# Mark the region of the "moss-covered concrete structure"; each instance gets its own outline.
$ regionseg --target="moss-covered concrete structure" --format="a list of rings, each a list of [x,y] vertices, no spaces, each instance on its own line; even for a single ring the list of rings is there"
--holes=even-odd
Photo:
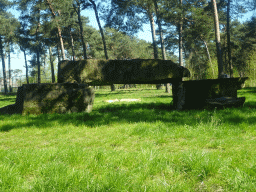
[[[179,66],[170,60],[137,59],[133,60],[101,60],[87,59],[89,60],[73,61],[63,61],[59,63],[58,68],[58,83],[70,82],[71,83],[86,83],[92,85],[99,85],[122,84],[149,84],[166,83],[170,83],[176,79],[180,79],[183,77],[189,77],[190,75],[189,70],[183,67]]]
[[[208,105],[223,105],[227,104],[231,106],[235,104],[239,105],[243,105],[245,98],[237,98],[237,91],[247,78],[236,78],[190,81],[182,81],[182,78],[191,76],[189,70],[176,64],[169,60],[154,60],[150,59],[146,60],[139,59],[133,60],[98,60],[90,59],[78,61],[63,61],[58,64],[58,84],[30,84],[19,87],[15,105],[10,105],[0,109],[0,114],[6,113],[10,114],[17,113],[27,114],[31,113],[35,114],[48,113],[59,113],[91,111],[95,95],[93,89],[87,85],[133,84],[145,84],[172,83],[173,87],[173,106],[176,110],[202,108]]]
[[[230,106],[238,107],[243,105],[245,101],[245,97],[239,98],[237,96],[237,90],[242,89],[242,86],[248,77],[242,78],[232,78],[212,79],[198,80],[184,81],[180,81],[174,82],[172,90],[173,94],[173,102],[174,108],[179,110],[186,109],[201,109],[207,107],[213,108],[216,107],[232,107]]]
[[[28,114],[57,113],[82,112],[91,112],[95,96],[93,88],[89,87],[85,84],[67,83],[57,84],[53,84],[48,83],[44,84],[25,84],[19,88],[17,93],[16,102],[14,105],[10,105],[0,109],[0,114],[13,114],[15,113]]]

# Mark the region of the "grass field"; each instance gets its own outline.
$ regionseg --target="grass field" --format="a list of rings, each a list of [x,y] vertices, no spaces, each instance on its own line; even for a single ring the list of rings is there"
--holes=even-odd
[[[256,187],[256,88],[246,88],[238,92],[240,96],[246,96],[246,102],[243,108],[216,110],[173,111],[169,109],[171,98],[164,90],[142,89],[120,90],[113,92],[102,90],[96,91],[95,103],[92,113],[57,114],[31,115],[26,116],[18,115],[0,115],[0,191],[116,191],[255,191]],[[0,107],[15,103],[15,96],[0,96]],[[125,99],[123,98],[142,99],[138,102],[122,102],[108,103],[103,101],[111,99]]]

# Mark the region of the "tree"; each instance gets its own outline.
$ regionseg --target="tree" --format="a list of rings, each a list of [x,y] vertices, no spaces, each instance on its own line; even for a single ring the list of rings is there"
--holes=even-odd
[[[92,4],[94,12],[95,12],[95,16],[97,21],[98,26],[100,30],[101,35],[104,49],[105,57],[107,60],[108,58],[108,56],[106,44],[104,33],[102,28],[101,25],[99,18],[97,7],[94,1],[95,0],[90,0],[88,1]],[[111,86],[111,91],[115,91],[115,87],[113,83]]]
[[[4,91],[6,95],[8,90],[7,89],[6,72],[5,63],[3,49],[3,44],[2,37],[0,34],[0,52],[2,60],[2,67],[3,73],[4,87]]]
[[[216,45],[217,51],[218,67],[218,78],[224,77],[222,76],[224,75],[223,68],[223,64],[221,48],[220,34],[219,23],[218,12],[217,7],[216,0],[211,0],[213,6],[214,18],[215,31]]]
[[[162,55],[163,60],[166,60],[165,46],[164,43],[163,34],[161,20],[160,16],[159,11],[157,0],[154,0],[155,13],[156,13],[158,28],[159,28],[160,40]],[[166,90],[166,92],[168,93],[172,92],[170,90],[170,84],[168,83],[165,84]]]
[[[61,10],[60,10],[58,6],[57,8],[57,14],[53,6],[53,2],[50,0],[46,0],[46,3],[48,6],[53,18],[54,18],[55,21],[57,26],[58,34],[59,39],[61,47],[62,59],[64,60],[66,59],[65,54],[64,44],[63,41],[61,28],[59,24],[59,22],[57,18],[58,17],[62,16],[61,15]],[[56,3],[59,5],[62,3],[58,2]]]
[[[183,13],[182,8],[182,2],[183,4],[182,0],[180,0],[180,7],[181,11],[179,12],[181,12],[179,20],[180,20],[178,25],[179,39],[179,62],[180,66],[183,66],[183,50],[182,46],[183,48],[182,34],[183,20],[183,16],[182,11]]]
[[[230,72],[230,77],[233,77],[233,69],[232,64],[231,49],[230,34],[230,0],[228,0],[227,9],[227,38],[228,54],[228,64]]]
[[[164,40],[162,28],[161,19],[159,12],[157,1],[158,0],[154,0],[155,11],[156,13],[157,18],[157,22],[159,30],[160,37],[160,41],[162,53],[162,56],[163,60],[166,60],[166,56],[165,49]]]
[[[26,51],[29,47],[30,46],[29,43],[30,40],[28,36],[28,30],[24,29],[26,28],[26,24],[21,22],[20,26],[21,26],[17,34],[18,41],[17,42],[19,46],[21,51],[23,52],[24,56],[26,72],[26,80],[27,84],[29,84],[28,67],[27,61],[27,57],[25,56],[27,56]]]
[[[80,0],[76,0],[74,4],[73,5],[74,9],[76,12],[78,17],[78,21],[80,29],[80,36],[82,43],[83,49],[83,53],[84,59],[87,59],[86,46],[85,47],[84,36],[83,27],[81,17],[81,2]]]
[[[99,17],[96,4],[95,4],[94,0],[89,0],[93,7],[94,13],[95,11],[95,15],[97,22],[98,26],[100,30],[101,35],[104,48],[104,51],[106,59],[108,59],[108,55],[106,45],[104,33],[102,28],[101,25],[99,18]]]
[[[10,7],[11,3],[7,1],[0,1],[0,24],[1,22],[0,29],[0,51],[2,62],[3,75],[4,83],[4,87],[5,93],[6,95],[8,91],[7,86],[5,59],[3,58],[5,57],[4,52],[4,48],[6,53],[9,53],[9,70],[11,65],[10,60],[10,44],[11,40],[15,33],[16,28],[18,27],[17,25],[17,21],[10,13],[6,11],[9,5]],[[9,72],[9,81],[11,77],[11,75],[10,70]],[[9,47],[9,51],[8,49]]]
[[[50,61],[51,69],[52,83],[55,83],[55,79],[54,66],[53,61],[54,63],[51,49],[51,47],[49,47],[49,55]]]
[[[124,1],[112,0],[111,3],[111,9],[107,17],[105,17],[106,25],[106,26],[115,28],[119,31],[120,31],[134,35],[135,34],[140,30],[142,30],[143,22],[149,21],[151,28],[152,39],[153,51],[153,55],[155,59],[158,59],[158,51],[156,37],[155,25],[154,16],[154,4],[152,0],[138,0]]]

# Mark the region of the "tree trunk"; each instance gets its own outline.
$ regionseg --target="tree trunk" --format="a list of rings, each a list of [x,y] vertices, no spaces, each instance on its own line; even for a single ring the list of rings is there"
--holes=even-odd
[[[161,23],[161,19],[158,12],[158,7],[157,0],[154,0],[155,9],[157,17],[157,23],[159,28],[160,34],[160,41],[161,45],[162,55],[163,60],[166,60],[166,54],[164,42],[163,35],[162,27]]]
[[[55,83],[55,78],[54,67],[52,55],[51,47],[49,47],[49,55],[50,61],[51,69],[52,83]]]
[[[215,29],[216,45],[217,50],[218,66],[218,78],[220,78],[224,75],[223,68],[222,54],[221,49],[220,35],[219,24],[218,14],[216,0],[211,0],[213,5],[214,19]]]
[[[105,58],[108,60],[109,59],[108,56],[106,44],[105,39],[104,33],[100,23],[100,20],[99,20],[97,8],[95,2],[92,0],[88,0],[92,3],[95,14],[95,15],[97,22],[98,26],[100,30],[101,35],[104,48]],[[111,91],[115,91],[115,87],[113,83],[111,86]]]
[[[206,48],[208,59],[210,63],[212,69],[213,75],[213,79],[215,77],[215,73],[213,65],[211,61],[211,58],[210,53],[208,47],[207,42],[203,40],[204,43]]]
[[[4,92],[6,96],[8,90],[7,87],[6,72],[5,63],[3,50],[2,39],[1,34],[0,36],[0,49],[2,60],[2,66],[3,72],[4,86]]]
[[[71,60],[75,61],[75,56],[74,43],[73,36],[71,31],[71,27],[69,27],[70,37],[71,41],[72,53],[73,59]]]
[[[113,83],[111,86],[111,91],[115,91],[115,87]]]
[[[158,51],[156,41],[156,35],[155,28],[155,24],[153,16],[153,13],[149,13],[150,24],[151,26],[152,39],[153,45],[154,55],[154,59],[158,59]],[[159,89],[160,89],[162,85],[160,84],[156,84],[156,88]]]
[[[39,48],[40,44],[39,46],[40,42],[38,40],[38,35],[36,35],[37,37],[36,36],[37,42],[38,44],[36,49],[37,53],[37,59],[38,73],[38,84],[42,83],[41,82],[41,76],[40,73],[41,75],[40,61],[40,53],[39,49],[41,48]]]
[[[158,7],[157,0],[154,0],[154,4],[157,17],[157,22],[160,33],[160,40],[161,46],[162,56],[163,60],[166,60],[166,54],[164,42],[162,29],[161,20],[160,15],[159,17]],[[168,83],[165,84],[166,92],[167,93],[171,93],[170,88],[170,84]]]
[[[27,62],[25,49],[23,50],[24,54],[25,63],[26,71],[26,79],[28,85],[29,83],[28,71],[28,67]]]
[[[105,58],[108,59],[108,57],[106,45],[104,34],[103,30],[100,23],[100,20],[99,20],[97,8],[95,2],[92,0],[88,0],[92,3],[95,14],[99,29],[100,29],[100,31],[103,43],[104,48]]]
[[[57,51],[58,63],[62,60],[61,59],[59,51],[59,44],[57,42]]]
[[[62,59],[65,60],[66,60],[65,54],[64,43],[63,45],[63,40],[60,27],[58,25],[58,33],[60,41],[61,47]]]
[[[61,47],[62,57],[63,60],[66,60],[65,53],[65,51],[63,41],[61,29],[57,21],[57,25],[58,35]],[[54,19],[56,19],[56,15],[53,9],[52,5],[49,0],[47,0],[47,3]],[[60,11],[58,10],[59,15],[60,15]]]
[[[230,75],[230,77],[233,77],[233,70],[232,61],[231,50],[230,35],[230,0],[228,0],[227,11],[227,36],[228,52],[228,63]]]
[[[40,7],[38,10],[38,16],[39,14],[38,18],[38,22],[36,30],[36,44],[37,42],[36,49],[37,58],[38,74],[38,82],[36,83],[40,84],[41,82],[41,75],[40,60],[40,43],[39,38],[38,34],[39,36],[40,21]]]
[[[182,32],[183,28],[182,30],[183,26],[183,14],[180,19],[179,26],[178,25],[179,30],[178,28],[179,36],[179,62],[180,66],[183,66],[183,51],[182,47],[183,45]],[[180,0],[180,4],[182,8],[182,0]]]
[[[77,10],[74,4],[73,3],[73,7],[74,7],[76,11],[78,16],[78,20],[80,29],[80,36],[82,43],[83,49],[84,59],[88,59],[87,58],[86,48],[83,35],[83,28],[81,19],[81,15],[80,2],[77,0],[76,0],[77,4]]]
[[[152,39],[153,43],[154,55],[154,59],[158,59],[158,51],[156,41],[155,25],[154,22],[153,13],[149,13],[150,23],[151,27]]]
[[[47,82],[46,71],[46,55],[44,52],[43,59],[44,66],[43,69],[43,74],[45,78],[46,83]]]
[[[12,91],[12,87],[11,82],[12,84],[11,70],[11,58],[10,54],[11,50],[10,51],[11,47],[9,43],[8,44],[8,49],[9,47],[8,54],[8,62],[9,76],[9,90],[10,94]]]

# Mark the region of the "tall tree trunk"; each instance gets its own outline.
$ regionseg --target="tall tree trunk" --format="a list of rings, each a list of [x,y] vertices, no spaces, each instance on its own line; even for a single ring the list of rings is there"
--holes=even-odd
[[[7,87],[6,73],[5,62],[3,50],[2,39],[1,34],[0,36],[0,50],[2,61],[2,68],[3,72],[4,86],[4,92],[6,96],[8,90]]]
[[[218,66],[218,78],[220,78],[224,75],[223,68],[222,54],[221,49],[220,35],[219,24],[218,14],[216,0],[211,0],[213,5],[214,19],[215,29],[216,45],[217,50]]]
[[[71,29],[71,25],[69,28],[71,42],[72,52],[73,59],[71,60],[75,61],[75,56],[74,43],[73,37]]]
[[[227,11],[227,36],[228,52],[228,63],[230,75],[230,77],[233,77],[233,70],[232,61],[231,50],[230,35],[230,0],[228,0]]]
[[[57,20],[57,25],[58,35],[61,47],[62,57],[63,60],[66,60],[65,53],[64,45],[62,35],[61,28],[58,23],[58,22]],[[47,3],[54,19],[56,19],[56,15],[52,6],[51,2],[48,0],[47,1]],[[59,15],[61,15],[59,9],[58,11]]]
[[[149,14],[150,23],[151,27],[152,39],[153,43],[154,55],[154,59],[158,59],[158,52],[156,40],[155,24],[153,16],[153,13],[152,12],[150,13]],[[162,85],[160,84],[156,84],[156,87],[158,90],[162,89]]]
[[[43,63],[44,65],[43,70],[43,74],[45,78],[45,82],[47,82],[46,69],[46,55],[44,52],[43,57]]]
[[[104,48],[105,58],[108,59],[108,57],[106,45],[104,34],[103,29],[102,29],[98,15],[98,13],[96,5],[94,1],[92,0],[88,0],[92,3],[96,18],[98,26],[99,27],[102,39]]]
[[[41,73],[40,58],[40,49],[39,51],[40,47],[39,49],[40,44],[39,46],[40,43],[37,39],[38,44],[36,49],[37,53],[37,59],[38,73],[38,81],[37,79],[39,85],[41,82]],[[38,39],[38,34],[36,38]]]
[[[155,25],[153,15],[153,13],[149,13],[150,23],[151,27],[152,39],[153,43],[154,55],[154,59],[158,59],[158,51],[156,41],[156,40]]]
[[[25,63],[26,73],[26,79],[28,85],[29,83],[28,70],[27,60],[26,57],[26,53],[25,49],[23,50],[24,54]]]
[[[77,13],[78,17],[78,19],[80,30],[80,36],[82,43],[83,49],[84,59],[87,59],[86,47],[85,45],[83,33],[83,28],[81,18],[81,14],[80,1],[78,0],[76,0],[77,4],[77,9],[76,7],[73,3],[73,6],[74,8]]]
[[[161,46],[162,56],[163,60],[166,60],[166,54],[164,42],[163,35],[162,27],[161,23],[161,19],[158,11],[158,7],[157,0],[154,0],[154,4],[157,18],[157,22],[160,33],[160,40]],[[165,84],[166,92],[167,93],[171,93],[170,86],[170,84],[168,83]]]
[[[59,43],[57,43],[57,51],[58,63],[62,60],[61,59],[59,51]]]
[[[162,27],[161,23],[161,19],[158,11],[158,7],[157,0],[154,0],[155,9],[157,17],[157,22],[160,33],[160,41],[161,45],[162,55],[163,60],[166,60],[166,54],[164,42],[163,35]]]
[[[36,49],[37,58],[38,74],[38,82],[36,83],[40,84],[41,82],[41,75],[40,60],[40,45],[39,36],[40,20],[40,7],[38,10],[38,16],[39,14],[38,18],[38,22],[36,30],[36,44],[37,42]]]
[[[8,62],[9,76],[9,92],[12,92],[12,87],[11,82],[12,84],[11,70],[11,54],[10,56],[11,48],[9,41],[8,43],[8,50],[9,48],[8,53]]]
[[[107,47],[106,45],[104,33],[100,23],[100,20],[99,20],[97,8],[95,2],[92,0],[88,0],[92,3],[95,14],[95,15],[97,22],[98,26],[100,30],[101,35],[104,48],[105,57],[108,61],[109,57],[108,59]],[[113,83],[111,86],[111,91],[115,91],[115,87]]]
[[[212,63],[210,54],[207,43],[204,39],[203,41],[206,48],[208,59],[210,63],[212,69],[213,75],[213,79],[215,77],[215,73],[214,68]]]
[[[182,66],[183,66],[183,48],[182,50],[183,42],[182,36],[183,24],[183,14],[180,19],[178,27],[179,29],[178,28],[179,36],[179,65]],[[182,0],[180,0],[180,6],[182,9],[182,2],[183,4]]]
[[[52,83],[55,83],[55,78],[54,67],[52,55],[51,47],[49,47],[49,55],[50,61],[51,69]]]
[[[60,41],[61,48],[62,58],[64,60],[66,60],[65,53],[64,45],[62,36],[60,27],[58,25],[58,33]]]

